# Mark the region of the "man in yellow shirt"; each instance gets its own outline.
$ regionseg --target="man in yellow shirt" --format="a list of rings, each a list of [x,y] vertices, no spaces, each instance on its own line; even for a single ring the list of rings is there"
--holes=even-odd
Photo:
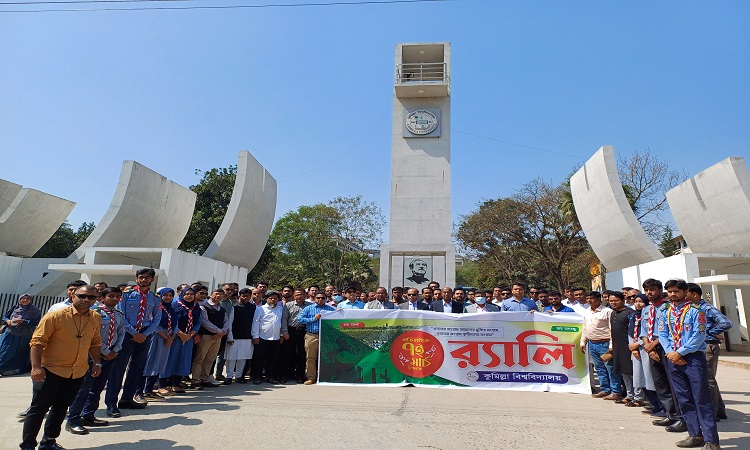
[[[91,376],[98,377],[101,367],[100,359],[101,343],[100,329],[101,315],[89,309],[99,296],[95,287],[86,285],[77,288],[69,306],[49,313],[43,316],[30,341],[33,389],[35,394],[24,422],[21,449],[35,449],[37,444],[36,438],[41,427],[45,414],[50,411],[45,424],[44,434],[39,446],[39,450],[53,450],[61,448],[56,442],[61,430],[68,406],[73,402],[89,367],[88,360],[89,353],[94,363]]]

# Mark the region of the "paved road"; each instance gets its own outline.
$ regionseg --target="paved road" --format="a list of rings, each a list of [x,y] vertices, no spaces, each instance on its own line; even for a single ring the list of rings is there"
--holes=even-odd
[[[336,449],[369,448],[409,449],[583,449],[610,450],[673,449],[675,441],[682,438],[653,425],[639,410],[582,395],[502,391],[416,388],[305,386],[293,384],[279,387],[234,384],[153,403],[144,411],[123,411],[126,415],[113,421],[113,426],[97,429],[87,436],[75,436],[64,431],[58,441],[68,449],[133,450],[221,450],[253,448],[288,449]],[[718,425],[724,449],[750,449],[750,370],[721,366],[719,376],[730,418]],[[14,416],[29,404],[31,382],[26,376],[0,379],[0,449],[16,449],[20,440],[22,423]]]

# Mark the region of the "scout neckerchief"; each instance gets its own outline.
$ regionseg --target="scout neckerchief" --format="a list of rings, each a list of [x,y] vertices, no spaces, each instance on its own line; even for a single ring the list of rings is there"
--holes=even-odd
[[[639,332],[641,319],[642,319],[642,315],[640,314],[633,314],[634,327],[633,336],[634,341],[638,341]]]
[[[166,314],[167,316],[167,335],[171,337],[172,329],[172,320],[170,312],[164,307],[164,302],[160,302],[160,309],[162,312],[162,314]]]
[[[649,306],[651,307],[650,312],[648,319],[647,326],[647,334],[649,341],[653,340],[654,323],[657,310],[657,308],[663,304],[665,300],[662,299]]]
[[[681,345],[681,334],[683,330],[685,318],[691,306],[691,302],[685,301],[683,305],[679,309],[674,307],[674,303],[670,303],[668,310],[667,321],[668,319],[669,329],[674,345],[675,352]]]
[[[115,335],[115,315],[114,310],[109,309],[106,305],[100,303],[100,308],[106,313],[109,318],[109,327],[107,337],[107,348],[111,348],[114,341]]]
[[[139,329],[143,326],[143,322],[145,318],[145,315],[147,303],[147,298],[148,290],[145,293],[140,290],[140,287],[138,287],[138,291],[141,296],[137,318],[136,324],[136,328]]]
[[[185,333],[189,333],[191,330],[193,326],[193,310],[192,308],[188,308],[182,300],[178,300],[178,304],[186,310],[188,315],[187,327],[186,328]],[[193,304],[194,306],[194,301]]]

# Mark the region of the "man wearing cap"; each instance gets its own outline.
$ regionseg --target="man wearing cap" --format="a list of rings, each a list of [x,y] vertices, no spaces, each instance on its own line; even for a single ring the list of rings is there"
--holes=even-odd
[[[364,309],[365,304],[357,298],[356,289],[352,287],[346,287],[344,290],[347,300],[339,303],[338,308],[343,309]]]
[[[269,290],[266,295],[266,304],[256,308],[251,332],[255,348],[252,363],[252,373],[253,383],[257,385],[262,383],[262,375],[264,370],[270,384],[283,384],[284,381],[277,378],[277,366],[281,351],[281,343],[290,338],[288,336],[289,310],[279,303],[281,297],[277,291]]]
[[[418,289],[413,287],[407,289],[407,301],[398,305],[398,308],[402,310],[423,310],[427,311],[431,308],[426,304],[420,301],[420,297]]]

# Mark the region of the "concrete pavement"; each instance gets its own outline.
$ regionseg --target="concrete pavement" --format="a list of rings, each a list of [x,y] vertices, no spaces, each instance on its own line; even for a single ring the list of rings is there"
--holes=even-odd
[[[394,449],[592,449],[600,450],[674,449],[674,442],[687,435],[664,432],[663,428],[651,425],[650,418],[640,413],[640,408],[629,408],[585,395],[433,388],[305,386],[292,384],[281,386],[232,384],[150,403],[146,410],[123,410],[123,417],[111,420],[111,426],[91,430],[88,436],[75,436],[63,430],[58,443],[69,449],[130,450],[213,450],[255,448],[317,449],[389,448]],[[733,367],[719,367],[719,379],[730,418],[718,424],[724,449],[750,449],[750,378],[747,370]],[[22,422],[14,416],[26,408],[30,400],[31,383],[28,377],[0,377],[0,449],[17,449],[21,436]],[[106,418],[101,409],[97,417]]]

